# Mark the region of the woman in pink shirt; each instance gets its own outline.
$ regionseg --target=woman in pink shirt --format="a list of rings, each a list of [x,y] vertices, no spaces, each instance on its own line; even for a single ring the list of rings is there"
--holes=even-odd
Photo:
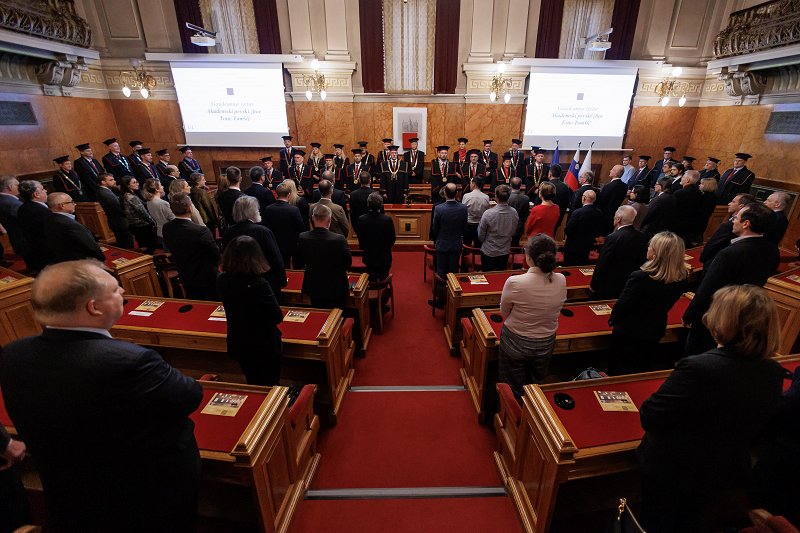
[[[499,381],[508,383],[517,396],[522,396],[523,384],[542,382],[546,376],[553,351],[559,314],[567,296],[566,279],[563,274],[553,272],[556,265],[556,245],[552,238],[539,234],[530,238],[525,247],[526,260],[530,268],[526,273],[509,277],[502,291],[500,307],[505,320],[500,336],[499,357]]]
[[[554,238],[555,228],[560,215],[560,208],[553,201],[556,191],[555,187],[552,183],[544,182],[539,187],[539,196],[543,203],[532,208],[525,224],[525,231],[528,236],[533,236],[542,233]]]

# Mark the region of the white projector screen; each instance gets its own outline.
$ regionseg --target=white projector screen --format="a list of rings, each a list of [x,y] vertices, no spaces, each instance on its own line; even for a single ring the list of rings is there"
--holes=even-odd
[[[170,62],[184,128],[187,144],[197,146],[242,147],[268,147],[283,146],[281,136],[289,134],[284,92],[282,65],[278,63],[252,63],[240,64],[205,62]]]
[[[540,146],[552,150],[558,140],[560,149],[575,149],[580,141],[583,149],[588,149],[593,141],[595,150],[616,150],[621,148],[635,88],[637,68],[535,67],[531,69],[524,134],[524,143],[529,146]]]

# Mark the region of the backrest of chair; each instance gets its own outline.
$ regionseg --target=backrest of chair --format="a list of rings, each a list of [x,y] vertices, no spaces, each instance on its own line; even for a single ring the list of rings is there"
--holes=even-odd
[[[494,418],[494,425],[497,437],[498,448],[505,472],[513,472],[516,464],[516,447],[522,415],[521,409],[509,385],[505,383],[497,383],[496,388],[499,399],[499,411]]]

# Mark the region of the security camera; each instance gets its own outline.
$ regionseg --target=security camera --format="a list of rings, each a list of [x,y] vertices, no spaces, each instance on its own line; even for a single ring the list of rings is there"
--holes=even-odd
[[[596,51],[600,52],[609,50],[613,44],[609,41],[610,35],[613,31],[612,27],[587,37],[583,40],[583,44],[586,51]]]
[[[186,27],[191,30],[197,32],[191,36],[191,42],[197,46],[210,47],[215,45],[215,40],[216,32],[208,30],[190,23],[186,21]]]

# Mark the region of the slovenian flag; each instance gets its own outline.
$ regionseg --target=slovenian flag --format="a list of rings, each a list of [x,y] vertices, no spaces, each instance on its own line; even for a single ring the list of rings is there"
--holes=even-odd
[[[579,165],[579,147],[576,151],[565,177],[564,182],[570,187],[572,191],[576,191],[579,187],[578,179]]]

